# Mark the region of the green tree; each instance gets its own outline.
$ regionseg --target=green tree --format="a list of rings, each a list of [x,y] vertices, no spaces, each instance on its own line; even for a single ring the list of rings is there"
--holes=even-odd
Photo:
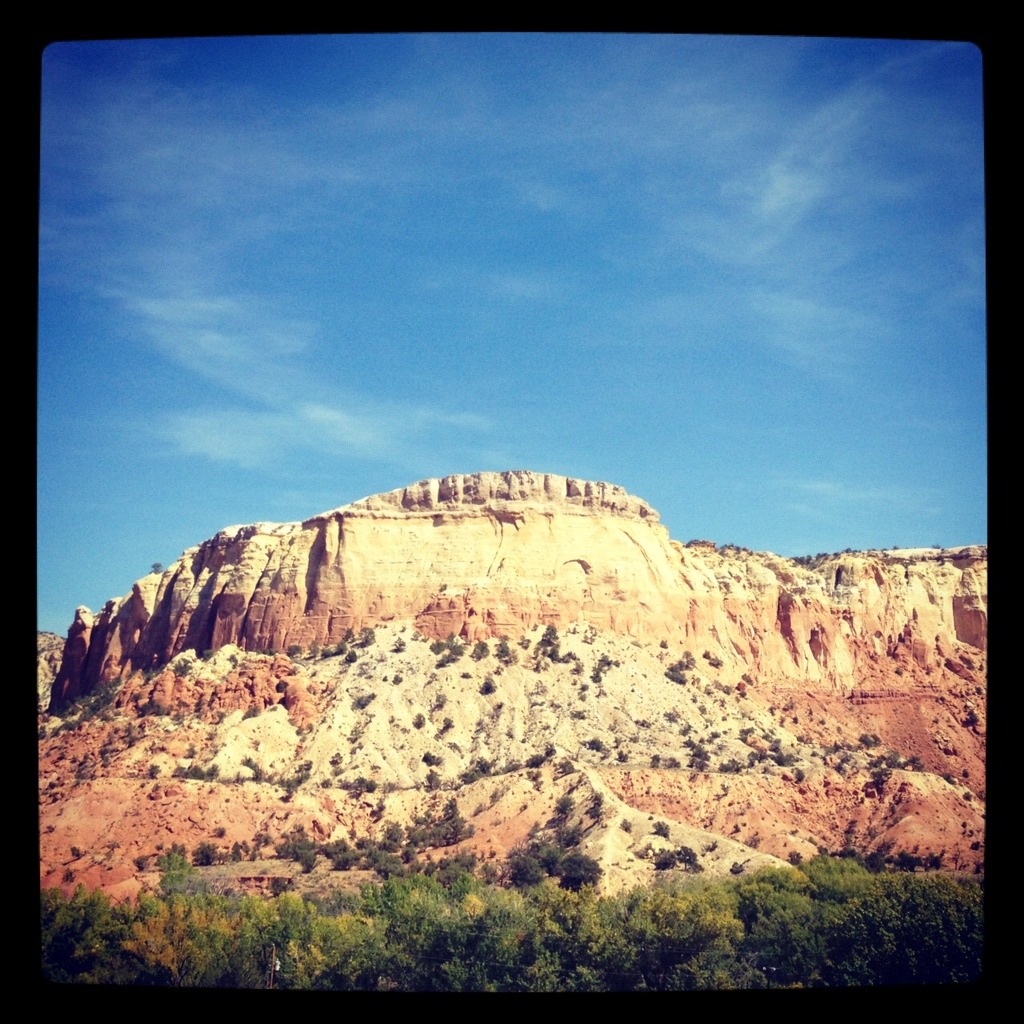
[[[942,874],[916,875],[898,873],[871,876],[867,887],[843,906],[842,912],[831,919],[824,938],[827,951],[825,978],[829,984],[847,985],[856,984],[889,985],[962,983],[975,981],[981,977],[983,940],[983,910],[981,886],[960,882]]]
[[[597,885],[603,872],[597,861],[581,852],[573,850],[563,857],[559,865],[559,883],[562,888],[578,891],[585,885]]]

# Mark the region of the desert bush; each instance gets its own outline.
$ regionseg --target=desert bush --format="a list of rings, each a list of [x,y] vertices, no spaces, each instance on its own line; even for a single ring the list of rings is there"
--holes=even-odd
[[[216,862],[218,855],[217,847],[212,842],[202,842],[193,850],[192,859],[193,866],[211,866]]]
[[[662,850],[655,856],[654,865],[656,870],[668,870],[676,866],[676,855],[675,851],[669,850]]]
[[[684,661],[678,660],[667,668],[664,674],[666,678],[680,685],[685,685],[690,681],[686,673]]]
[[[704,868],[700,865],[698,856],[692,848],[685,846],[676,851],[676,859],[688,872],[702,872]]]
[[[507,637],[502,637],[496,649],[495,655],[499,662],[507,666],[514,664],[517,660],[517,656],[514,650],[510,647]]]

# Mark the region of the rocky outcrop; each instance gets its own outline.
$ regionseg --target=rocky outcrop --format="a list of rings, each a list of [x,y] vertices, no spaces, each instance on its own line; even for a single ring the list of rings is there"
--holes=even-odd
[[[54,634],[46,632],[37,632],[37,705],[40,712],[45,711],[49,704],[52,685],[60,668],[65,641]]]
[[[980,658],[987,640],[987,551],[981,547],[944,551],[846,553],[823,559],[811,569],[775,555],[673,542],[651,506],[614,485],[526,471],[447,476],[367,498],[295,523],[229,527],[184,555],[164,572],[147,576],[95,616],[79,608],[50,697],[53,710],[113,679],[160,667],[185,649],[203,652],[231,644],[252,652],[334,645],[349,632],[391,621],[411,621],[420,632],[441,639],[452,633],[472,641],[505,635],[516,637],[534,625],[579,623],[633,638],[680,640],[735,670],[772,682],[847,691],[918,685],[969,648]]]

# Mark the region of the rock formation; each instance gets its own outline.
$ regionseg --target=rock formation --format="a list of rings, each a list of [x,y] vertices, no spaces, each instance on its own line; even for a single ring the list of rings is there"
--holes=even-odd
[[[391,621],[410,621],[428,637],[460,636],[470,641],[521,633],[539,622],[559,626],[576,622],[635,638],[683,639],[733,667],[745,667],[764,677],[844,690],[892,684],[895,660],[919,675],[939,666],[960,664],[957,644],[984,650],[987,624],[987,553],[982,547],[940,551],[846,553],[825,559],[810,570],[779,556],[672,541],[651,506],[614,485],[526,471],[446,476],[367,498],[296,523],[232,526],[184,554],[164,572],[143,577],[122,599],[110,601],[98,615],[78,608],[52,692],[51,710],[139,669],[157,669],[183,650],[203,652],[231,644],[252,652],[334,645],[349,632]]]
[[[613,485],[515,471],[429,480],[289,524],[256,524],[223,530],[97,613],[78,608],[39,727],[40,875],[43,885],[97,886],[123,897],[159,882],[154,865],[170,842],[215,843],[222,859],[244,845],[257,891],[282,867],[258,852],[299,824],[318,841],[379,837],[389,821],[407,827],[453,794],[476,831],[458,847],[496,865],[533,834],[550,835],[554,802],[571,795],[583,853],[598,860],[612,890],[654,879],[660,841],[649,825],[656,814],[671,825],[671,842],[698,850],[704,870],[725,874],[812,856],[821,848],[937,858],[947,870],[983,872],[985,854],[987,551],[982,547],[851,552],[794,560],[701,541],[674,542],[650,506]],[[53,638],[42,638],[37,683],[43,693],[54,673]]]

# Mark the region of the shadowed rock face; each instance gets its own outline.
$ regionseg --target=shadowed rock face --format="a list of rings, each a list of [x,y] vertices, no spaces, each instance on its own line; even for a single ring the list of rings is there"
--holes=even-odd
[[[739,670],[836,689],[900,687],[893,666],[905,655],[922,670],[954,659],[956,641],[983,649],[987,626],[987,551],[840,554],[810,571],[769,553],[720,552],[705,543],[687,547],[671,540],[651,506],[614,485],[522,470],[429,479],[314,516],[302,523],[233,526],[191,549],[162,574],[143,577],[122,599],[110,601],[97,616],[79,608],[50,697],[54,709],[110,680],[161,665],[183,650],[207,651],[231,643],[251,652],[335,644],[348,632],[390,621],[410,621],[425,635],[443,638],[453,633],[472,641],[505,635],[515,637],[538,622],[562,626],[575,621],[634,638],[683,639]]]

